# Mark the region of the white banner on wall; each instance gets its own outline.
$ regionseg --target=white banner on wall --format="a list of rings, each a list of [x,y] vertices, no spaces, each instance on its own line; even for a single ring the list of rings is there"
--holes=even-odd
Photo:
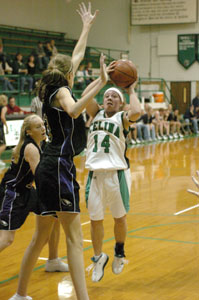
[[[197,23],[197,0],[131,0],[131,25],[142,25],[165,24],[189,23]]]
[[[4,126],[4,130],[5,136],[6,146],[16,146],[19,140],[21,127],[23,123],[24,120],[23,119],[21,120],[7,120],[8,130],[8,134],[6,134],[6,130]]]

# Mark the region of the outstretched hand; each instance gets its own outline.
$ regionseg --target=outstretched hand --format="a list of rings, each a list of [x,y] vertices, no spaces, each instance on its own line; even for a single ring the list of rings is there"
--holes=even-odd
[[[199,196],[199,191],[193,191],[195,190],[188,189],[187,191],[190,193],[191,193],[197,196],[198,198]],[[193,176],[192,175],[192,179],[198,189],[199,190],[199,183],[197,179]],[[196,173],[199,179],[199,171],[196,171]]]
[[[77,11],[81,17],[83,24],[83,25],[90,26],[93,24],[99,11],[100,10],[96,10],[94,14],[91,13],[91,4],[89,1],[88,5],[88,9],[84,3],[83,1],[80,5],[79,3],[79,11],[77,8]]]

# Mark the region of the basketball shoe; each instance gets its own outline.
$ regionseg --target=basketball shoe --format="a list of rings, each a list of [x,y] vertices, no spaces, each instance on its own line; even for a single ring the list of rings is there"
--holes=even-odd
[[[104,269],[109,259],[108,255],[102,252],[100,256],[96,261],[94,256],[93,258],[92,256],[91,260],[93,261],[93,265],[92,280],[93,282],[97,282],[101,280],[103,278],[104,274]]]
[[[28,296],[21,296],[16,293],[17,294],[13,295],[10,299],[9,297],[9,300],[32,300],[32,297]]]
[[[68,272],[69,270],[68,264],[64,263],[60,258],[55,258],[57,259],[47,260],[45,268],[46,273],[47,272]]]
[[[118,274],[120,274],[123,270],[125,262],[125,261],[124,257],[114,256],[114,259],[112,265],[112,272],[117,275]]]

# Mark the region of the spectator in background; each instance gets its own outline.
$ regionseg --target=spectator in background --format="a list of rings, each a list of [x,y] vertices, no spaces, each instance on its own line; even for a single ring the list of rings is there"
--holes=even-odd
[[[0,55],[0,80],[3,84],[2,89],[5,91],[9,90],[14,91],[14,88],[9,79],[5,76],[3,75],[7,74],[11,74],[12,73],[12,69],[7,62],[3,57],[3,56]]]
[[[16,74],[20,75],[20,87],[21,93],[24,93],[25,84],[27,81],[29,85],[28,87],[29,91],[32,91],[33,85],[33,78],[25,75],[29,74],[26,66],[23,62],[23,57],[21,53],[17,53],[15,59],[14,63],[13,64],[13,73]]]
[[[34,76],[36,73],[36,68],[35,59],[34,55],[31,54],[28,59],[27,66],[28,73],[28,77],[32,77],[33,81],[33,85],[32,89],[34,87],[34,83],[35,81]],[[28,91],[30,92],[33,90],[31,89]]]
[[[44,47],[44,49],[46,56],[48,60],[48,62],[49,62],[53,55],[53,50],[51,46],[50,42],[47,41]]]
[[[0,156],[6,148],[5,138],[4,131],[4,126],[5,124],[6,132],[7,134],[8,132],[8,128],[6,120],[7,104],[7,96],[5,95],[0,95]],[[1,160],[0,161],[0,167],[5,167],[5,163]]]
[[[181,124],[179,114],[179,110],[177,109],[173,110],[172,105],[173,104],[169,104],[168,109],[168,116],[167,120],[170,124],[170,130],[171,134],[174,138],[183,137],[183,136],[180,131],[181,129]]]
[[[198,121],[197,116],[199,111],[199,107],[196,107],[195,112],[194,109],[194,105],[192,104],[186,111],[184,115],[184,117],[185,123],[189,124],[190,122],[192,125],[193,131],[196,135],[197,134],[199,133],[198,128]]]
[[[40,40],[37,45],[36,51],[35,51],[37,59],[39,71],[41,71],[47,69],[47,67],[49,60],[44,50],[43,44]]]
[[[199,91],[194,99],[193,97],[192,104],[194,107],[194,112],[196,109],[196,107],[199,107]]]
[[[51,38],[50,44],[52,52],[52,56],[54,56],[58,54],[58,51],[55,45],[55,41],[52,39]]]
[[[16,102],[15,97],[11,96],[10,96],[8,100],[7,109],[7,114],[24,114],[24,112],[20,107],[16,105]]]
[[[93,80],[94,82],[94,78],[91,76],[93,75],[92,62],[88,62],[86,68],[85,72],[86,78],[86,85],[89,85]]]
[[[0,57],[1,59],[5,64],[6,60],[6,54],[4,53],[3,46],[3,42],[1,38],[0,40]]]
[[[81,64],[79,67],[78,72],[77,70],[76,77],[75,88],[79,90],[83,90],[85,87],[86,86],[85,81],[85,75],[86,77],[85,69],[85,65]]]
[[[150,136],[149,135],[149,130],[147,124],[144,124],[142,117],[145,113],[145,111],[143,110],[141,110],[141,116],[136,122],[137,136],[139,141],[143,142],[144,141],[149,141]]]

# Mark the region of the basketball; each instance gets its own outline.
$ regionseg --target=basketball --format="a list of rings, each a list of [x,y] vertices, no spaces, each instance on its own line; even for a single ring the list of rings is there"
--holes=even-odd
[[[133,62],[129,60],[125,60],[123,59],[116,61],[116,65],[114,71],[108,74],[113,82],[114,83],[119,87],[126,88],[128,87],[136,81],[137,77],[137,70]]]

